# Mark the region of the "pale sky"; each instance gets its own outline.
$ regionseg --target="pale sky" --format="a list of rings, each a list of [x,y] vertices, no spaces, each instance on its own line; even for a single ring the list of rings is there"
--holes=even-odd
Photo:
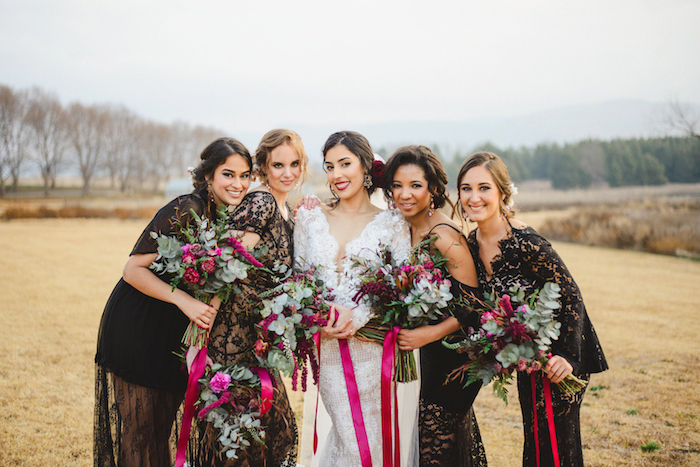
[[[592,104],[617,99],[637,99],[655,102],[679,101],[700,103],[700,2],[696,0],[594,0],[578,1],[510,0],[270,1],[206,0],[202,1],[0,0],[0,83],[19,89],[35,86],[56,93],[63,102],[123,104],[143,117],[168,124],[177,119],[230,131],[264,132],[274,127],[336,123],[346,125],[393,121],[452,120],[520,115],[567,105]]]

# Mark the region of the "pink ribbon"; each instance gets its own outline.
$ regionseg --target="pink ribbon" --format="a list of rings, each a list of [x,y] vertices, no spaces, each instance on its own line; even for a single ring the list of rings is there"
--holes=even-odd
[[[372,467],[371,453],[365,428],[358,389],[348,343],[347,339],[341,339],[338,341],[341,357],[351,410],[354,428],[361,459],[362,467]]]
[[[394,366],[397,339],[400,328],[396,326],[386,333],[383,345],[381,380],[381,401],[383,448],[383,463],[384,467],[400,467],[400,442],[398,428],[398,406],[396,399],[396,383],[392,381],[392,373]],[[394,462],[392,462],[392,438],[391,415],[391,396],[392,382],[393,384],[395,397],[394,412],[395,420],[394,455]]]
[[[560,467],[560,462],[557,443],[552,404],[550,380],[543,375],[543,389],[545,400],[546,415],[550,437],[550,441],[553,457],[555,467]],[[536,372],[531,373],[531,383],[533,404],[534,422],[534,433],[536,453],[536,465],[540,467],[540,453],[538,429],[537,409]]]
[[[183,467],[185,461],[187,446],[190,437],[191,425],[194,415],[195,407],[199,394],[199,380],[203,375],[206,367],[207,347],[200,348],[192,364],[189,375],[184,403],[184,411],[181,429],[177,446],[175,467]]]
[[[320,391],[317,386],[316,401],[316,405],[314,422],[313,445],[313,452],[315,456],[317,449],[318,443],[317,428],[317,424],[318,406]],[[318,332],[313,335],[313,339],[316,347],[318,356],[319,374],[320,375],[321,358],[320,339],[320,332]],[[318,383],[320,384],[320,380]]]
[[[261,396],[260,414],[261,416],[267,413],[272,408],[273,388],[271,377],[267,369],[258,367],[250,369],[252,372],[256,373],[260,380],[261,386]]]

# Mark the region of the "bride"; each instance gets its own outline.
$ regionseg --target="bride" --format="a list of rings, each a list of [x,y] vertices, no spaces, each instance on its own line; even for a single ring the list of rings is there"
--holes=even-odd
[[[407,222],[399,213],[381,210],[369,201],[381,180],[373,175],[374,158],[369,142],[360,134],[348,130],[330,135],[323,148],[324,166],[334,199],[328,205],[323,204],[312,209],[299,208],[294,236],[295,261],[302,268],[315,267],[319,278],[332,288],[335,296],[334,308],[339,314],[322,332],[320,347],[320,369],[319,388],[322,403],[318,411],[318,432],[322,439],[312,465],[350,467],[383,464],[383,449],[393,447],[394,439],[384,439],[382,432],[380,380],[382,364],[382,345],[353,338],[355,331],[365,325],[372,315],[372,310],[351,301],[357,290],[354,284],[351,256],[374,257],[380,244],[389,246],[398,262],[405,259],[411,246]],[[399,384],[399,423],[406,428],[400,429],[402,466],[417,466],[417,410],[419,383]],[[348,349],[359,396],[359,404],[352,404],[348,389],[353,393],[353,383],[346,381],[347,357],[345,370],[341,353]],[[313,419],[313,410],[316,400],[309,404],[311,397],[307,397],[305,419]]]

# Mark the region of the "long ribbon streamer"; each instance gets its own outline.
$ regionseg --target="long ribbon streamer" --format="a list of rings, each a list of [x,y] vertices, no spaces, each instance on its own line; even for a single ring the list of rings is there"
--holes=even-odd
[[[187,446],[190,437],[191,425],[194,416],[195,404],[199,395],[199,380],[204,373],[206,367],[207,347],[205,346],[198,350],[190,370],[184,404],[184,411],[181,429],[177,446],[175,467],[183,467],[185,462]]]
[[[259,377],[261,385],[261,397],[260,414],[261,416],[267,413],[272,406],[273,392],[273,387],[270,374],[267,369],[259,367],[250,369]]]
[[[371,453],[365,428],[358,389],[348,343],[346,339],[340,339],[338,342],[340,349],[341,358],[347,387],[352,417],[360,455],[362,467],[372,467]]]
[[[550,443],[552,450],[553,459],[555,467],[560,467],[560,462],[554,421],[550,380],[543,375],[543,391],[545,399],[546,416],[550,437]],[[536,372],[531,373],[531,383],[533,404],[534,426],[534,434],[535,442],[537,467],[540,467],[540,453],[538,429],[537,409]]]
[[[319,400],[320,394],[320,390],[317,386],[316,399],[316,405],[314,421],[313,446],[313,454],[315,455],[317,451],[318,441],[317,429],[318,407]],[[320,332],[318,332],[313,335],[313,339],[317,350],[319,371],[320,376],[321,359],[320,336]],[[320,387],[320,380],[319,382],[318,382]]]
[[[392,381],[392,373],[394,366],[397,339],[400,328],[396,326],[386,333],[383,345],[382,365],[381,376],[381,401],[383,448],[383,463],[384,467],[393,467],[396,460],[396,467],[400,467],[400,445],[398,429],[398,408],[396,402],[394,406],[395,418],[395,431],[394,444],[392,442],[391,409],[391,396],[392,382],[395,390],[395,382]],[[392,444],[393,446],[395,459],[392,459]],[[396,456],[397,451],[399,455]]]
[[[555,467],[560,467],[560,462],[554,422],[550,381],[547,377],[543,377],[543,386],[545,398],[546,411],[553,457]]]

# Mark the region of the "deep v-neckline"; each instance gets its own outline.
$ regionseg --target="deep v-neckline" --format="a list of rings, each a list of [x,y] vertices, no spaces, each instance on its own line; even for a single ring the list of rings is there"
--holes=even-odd
[[[337,239],[330,233],[330,224],[326,215],[325,212],[321,211],[324,223],[325,232],[330,240],[330,243],[333,249],[331,257],[329,258],[330,262],[331,270],[335,272],[338,278],[339,278],[346,266],[346,261],[341,261],[340,264],[344,268],[339,271],[338,269],[339,263],[336,259],[340,252],[340,245]],[[363,228],[358,236],[345,243],[344,252],[345,253],[342,259],[346,259],[348,255],[348,246],[353,244],[363,238],[369,226],[377,220],[378,216],[382,214],[385,211],[380,211],[372,217],[372,218]]]

